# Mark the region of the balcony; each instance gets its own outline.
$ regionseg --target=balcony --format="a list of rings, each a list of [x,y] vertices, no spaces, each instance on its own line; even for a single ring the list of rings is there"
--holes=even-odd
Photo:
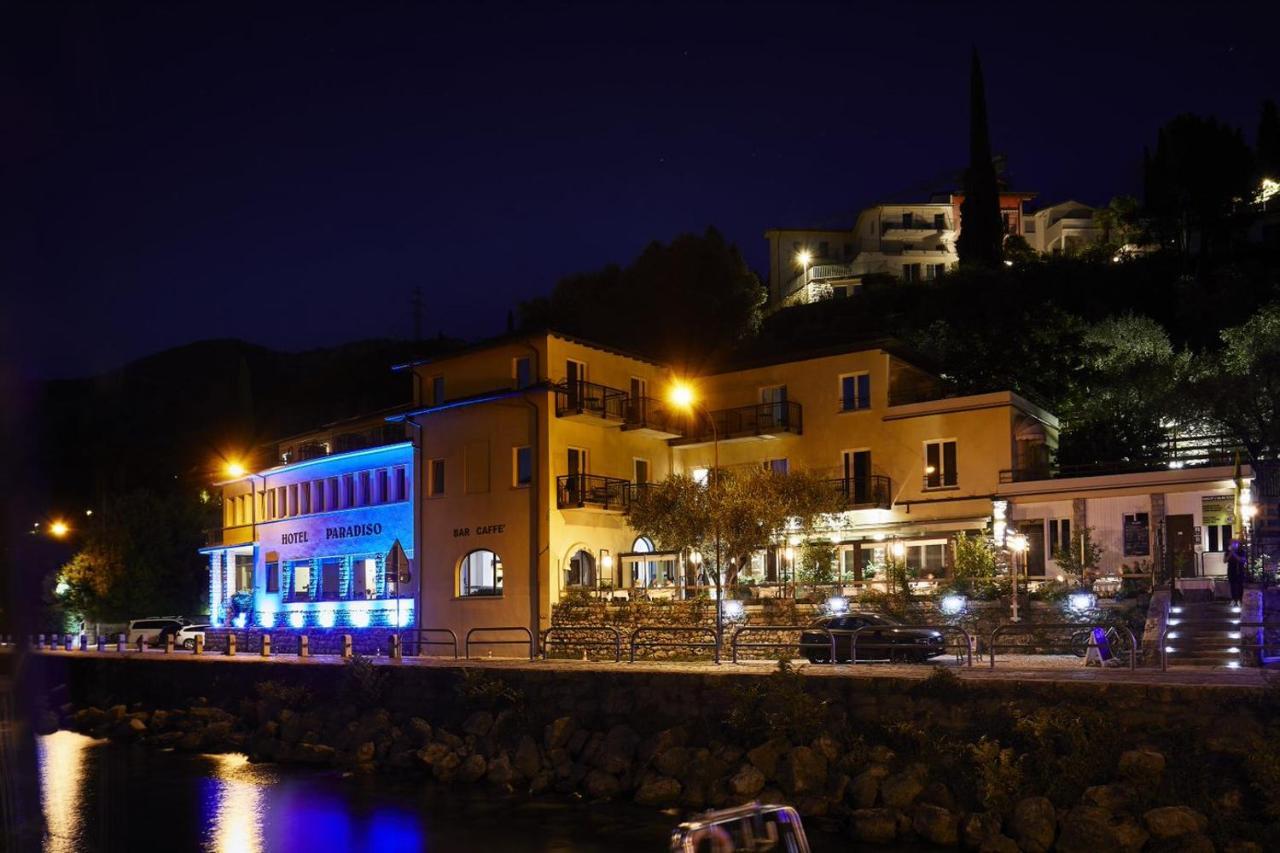
[[[286,465],[337,454],[400,443],[408,441],[403,424],[380,424],[374,427],[362,430],[336,431],[321,435],[313,435],[301,440],[277,443],[270,457],[278,463]]]
[[[711,420],[715,425],[714,431],[705,417],[690,421],[690,430],[687,435],[671,442],[672,446],[682,446],[712,442],[715,438],[722,442],[759,439],[772,439],[788,434],[798,435],[802,433],[802,408],[799,403],[791,401],[764,403],[727,409],[714,410],[709,413]]]
[[[554,386],[556,399],[556,416],[568,420],[594,422],[606,421],[621,424],[625,418],[629,395],[626,391],[588,382],[563,380]]]
[[[253,525],[249,524],[209,529],[205,531],[206,547],[233,546],[251,544],[254,540]]]
[[[932,217],[913,218],[910,222],[898,221],[882,221],[882,236],[889,236],[890,232],[894,232],[893,239],[913,237],[936,233],[950,229],[949,223],[945,218],[939,222]]]
[[[557,505],[558,509],[589,508],[620,512],[625,511],[629,501],[631,485],[629,481],[617,478],[585,474],[571,474],[557,477]]]
[[[842,497],[846,509],[866,509],[875,508],[890,509],[892,504],[892,490],[890,477],[883,475],[871,475],[862,477],[839,478],[827,481]]]
[[[669,410],[662,401],[647,397],[639,397],[626,400],[623,431],[632,431],[644,436],[666,440],[683,437],[687,416],[680,412]]]

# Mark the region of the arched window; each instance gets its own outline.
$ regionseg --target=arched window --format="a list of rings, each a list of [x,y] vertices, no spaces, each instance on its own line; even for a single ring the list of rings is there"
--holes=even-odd
[[[501,595],[503,591],[503,566],[501,558],[490,550],[481,549],[470,552],[461,559],[460,568],[459,595],[464,596],[492,596]]]
[[[647,537],[640,536],[636,538],[633,543],[632,549],[633,553],[652,553],[654,550],[653,542]]]
[[[584,549],[578,549],[570,558],[567,570],[566,586],[596,586],[596,561],[594,556],[591,552]]]

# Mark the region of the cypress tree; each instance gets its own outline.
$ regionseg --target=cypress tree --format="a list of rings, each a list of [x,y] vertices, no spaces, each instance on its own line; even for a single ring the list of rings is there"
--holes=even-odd
[[[999,206],[999,196],[996,173],[992,160],[982,70],[976,47],[972,53],[970,96],[970,161],[964,175],[963,190],[964,196],[961,206],[961,230],[956,244],[961,265],[984,268],[996,268],[1001,261],[1003,230]]]

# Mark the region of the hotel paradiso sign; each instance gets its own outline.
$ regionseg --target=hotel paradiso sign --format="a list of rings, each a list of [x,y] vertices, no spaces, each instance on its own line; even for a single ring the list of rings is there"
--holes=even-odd
[[[400,538],[408,540],[412,535],[412,517],[410,513],[384,513],[377,514],[376,520],[369,516],[350,518],[316,516],[309,518],[293,519],[262,526],[262,543],[265,548],[276,548],[295,557],[368,553],[385,553],[393,540]]]

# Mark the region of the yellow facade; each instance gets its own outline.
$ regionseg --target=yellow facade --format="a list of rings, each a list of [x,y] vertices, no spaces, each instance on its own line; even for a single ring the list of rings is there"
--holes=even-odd
[[[930,377],[883,348],[835,352],[696,377],[678,377],[666,366],[551,332],[508,339],[414,366],[416,409],[408,418],[420,430],[420,626],[464,631],[476,626],[548,627],[551,607],[572,584],[604,582],[625,591],[640,546],[623,513],[625,496],[638,477],[657,482],[675,472],[693,473],[711,466],[718,447],[701,428],[710,416],[718,425],[720,466],[764,465],[827,472],[832,480],[843,477],[856,451],[859,470],[888,481],[887,493],[851,508],[828,534],[845,552],[884,547],[887,541],[940,543],[957,530],[980,530],[988,521],[1003,472],[1028,466],[1056,442],[1057,422],[1052,416],[1009,392],[912,403]],[[707,411],[695,430],[666,420],[661,403],[676,379],[689,381]],[[469,555],[479,549],[501,558],[501,586],[487,579],[483,594],[473,594],[475,576],[488,574],[491,557]],[[528,485],[517,482],[521,447],[531,448],[525,464]]]

